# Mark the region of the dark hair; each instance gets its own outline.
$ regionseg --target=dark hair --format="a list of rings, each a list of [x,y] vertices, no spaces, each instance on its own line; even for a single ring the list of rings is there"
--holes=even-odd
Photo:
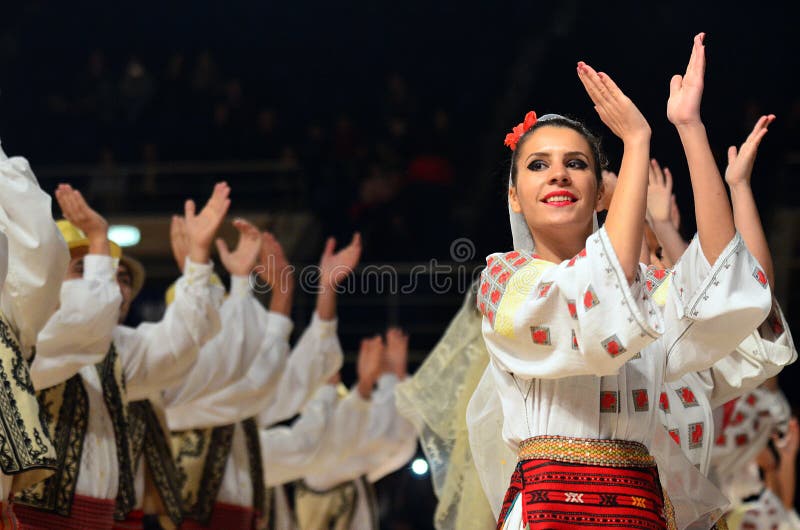
[[[547,126],[568,128],[573,130],[585,138],[589,145],[592,152],[596,170],[596,177],[599,183],[603,177],[601,171],[607,167],[608,163],[606,156],[602,149],[600,137],[596,135],[591,131],[581,122],[575,119],[559,115],[547,115],[540,119],[527,131],[521,136],[511,156],[511,177],[512,185],[516,185],[517,175],[517,154],[526,140],[535,131],[540,128]]]

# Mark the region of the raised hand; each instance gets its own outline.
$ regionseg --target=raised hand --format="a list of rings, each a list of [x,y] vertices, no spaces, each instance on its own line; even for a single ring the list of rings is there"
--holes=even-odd
[[[384,345],[382,337],[377,336],[367,339],[362,339],[357,362],[357,369],[358,381],[357,385],[358,391],[362,398],[367,399],[370,397],[374,386],[381,373],[384,353]]]
[[[618,177],[616,173],[604,169],[602,172],[602,181],[603,189],[602,196],[596,208],[597,212],[608,210],[618,181]]]
[[[384,371],[392,373],[402,380],[406,377],[407,373],[408,345],[408,335],[399,328],[392,327],[387,330],[386,337],[385,366]]]
[[[667,116],[670,122],[675,126],[701,123],[700,108],[704,85],[705,61],[705,51],[703,42],[705,37],[705,33],[700,33],[695,36],[691,56],[684,75],[674,75],[670,82],[670,93],[667,105]]]
[[[338,252],[334,253],[336,242],[334,238],[329,238],[326,243],[319,265],[321,274],[320,279],[320,286],[324,289],[333,289],[338,286],[353,272],[359,261],[362,249],[361,244],[361,235],[356,231],[349,245],[345,247]]]
[[[282,247],[272,233],[266,231],[261,234],[261,248],[258,273],[261,279],[268,284],[272,290],[281,290],[293,283],[293,267],[290,265]]]
[[[233,225],[239,233],[239,238],[235,251],[230,251],[226,243],[220,237],[216,241],[216,245],[222,262],[227,271],[232,275],[237,276],[248,276],[253,269],[260,254],[262,243],[261,233],[254,225],[243,219],[238,218],[233,221]]]
[[[60,184],[55,192],[56,199],[62,211],[64,217],[80,230],[84,232],[89,240],[89,254],[97,254],[110,255],[110,247],[108,239],[108,222],[97,212],[90,207],[79,191],[73,188],[68,184]]]
[[[673,194],[670,201],[670,220],[675,230],[679,230],[681,222],[681,216],[679,208],[678,208],[675,195]],[[666,167],[664,171],[669,171]],[[671,177],[671,173],[670,171],[670,179]]]
[[[173,215],[171,219],[170,230],[170,243],[174,259],[180,271],[183,272],[185,260],[189,253],[189,240],[186,232],[185,219],[181,216],[177,215]]]
[[[596,72],[590,65],[579,61],[577,69],[580,80],[595,105],[595,109],[603,122],[613,133],[625,142],[642,139],[649,140],[651,132],[649,125],[639,110],[633,103],[619,88],[607,74]]]
[[[796,417],[792,417],[789,422],[787,433],[782,437],[774,437],[774,444],[781,455],[782,460],[791,458],[793,460],[797,457],[798,451],[800,448],[800,426]]]
[[[673,197],[672,192],[673,182],[671,173],[667,167],[663,170],[656,160],[652,159],[650,163],[649,178],[649,183],[647,193],[647,212],[648,220],[653,223],[671,222],[671,212]]]
[[[190,243],[189,252],[190,259],[196,263],[207,263],[210,256],[209,251],[211,243],[230,206],[230,188],[224,181],[215,185],[212,195],[199,214],[195,214],[196,208],[194,201],[190,199],[185,202],[185,218],[186,232]]]
[[[745,184],[749,185],[758,148],[761,141],[768,131],[768,127],[775,119],[775,115],[769,115],[761,116],[748,136],[737,152],[736,146],[730,146],[728,150],[728,165],[725,171],[725,180],[730,187]]]

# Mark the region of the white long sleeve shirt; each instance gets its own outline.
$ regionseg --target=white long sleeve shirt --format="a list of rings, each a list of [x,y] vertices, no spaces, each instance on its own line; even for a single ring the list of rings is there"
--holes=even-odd
[[[117,325],[121,298],[111,257],[87,255],[84,259],[84,278],[64,282],[62,305],[42,331],[31,371],[37,390],[59,384],[77,373],[81,375],[89,402],[90,411],[76,490],[77,494],[103,499],[115,499],[119,481],[114,429],[103,396],[101,383],[95,364],[104,358],[113,342],[122,363],[128,401],[144,399],[179,380],[192,365],[199,349],[219,329],[219,316],[209,285],[212,266],[208,264],[195,264],[187,260],[184,275],[177,284],[175,301],[169,308],[160,322],[142,324],[135,328]]]
[[[38,334],[58,306],[58,295],[69,261],[69,251],[51,215],[51,197],[40,188],[27,160],[22,157],[8,157],[0,147],[0,308],[19,341],[23,356],[29,359]],[[0,499],[6,499],[10,493],[12,478],[0,472]]]
[[[782,313],[776,304],[774,313],[757,330],[752,333],[728,356],[718,361],[710,368],[701,372],[684,374],[678,381],[666,383],[660,396],[658,410],[661,421],[667,431],[693,465],[704,475],[708,475],[715,443],[725,441],[719,440],[716,433],[720,430],[715,422],[715,411],[727,402],[750,392],[766,380],[778,374],[784,366],[796,361],[797,353],[788,326]]]
[[[663,309],[653,302],[641,279],[647,271],[643,266],[630,286],[603,228],[588,238],[586,248],[571,260],[556,265],[539,260],[529,253],[518,251],[491,255],[482,276],[478,304],[483,316],[482,332],[491,358],[489,366],[498,390],[504,416],[503,439],[514,451],[522,440],[543,434],[583,438],[632,440],[649,446],[654,432],[657,398],[664,382],[677,380],[685,373],[704,370],[729,353],[765,319],[771,305],[771,293],[763,273],[737,233],[712,266],[706,261],[696,237],[673,271],[669,295]]]

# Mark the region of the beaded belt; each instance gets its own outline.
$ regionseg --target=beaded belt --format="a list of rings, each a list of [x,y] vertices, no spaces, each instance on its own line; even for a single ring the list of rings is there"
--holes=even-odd
[[[643,444],[631,441],[575,438],[556,436],[536,436],[525,440],[520,443],[518,455],[520,461],[535,459],[612,467],[651,467],[655,465],[655,461]]]

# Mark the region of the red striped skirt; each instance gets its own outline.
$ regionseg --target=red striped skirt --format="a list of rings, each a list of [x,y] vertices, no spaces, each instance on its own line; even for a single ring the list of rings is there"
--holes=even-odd
[[[252,508],[217,502],[214,505],[210,519],[207,525],[203,525],[197,521],[190,519],[184,519],[181,530],[207,530],[211,529],[220,530],[238,529],[245,530],[250,530],[255,527],[256,514]]]
[[[115,501],[111,499],[99,499],[75,494],[69,518],[67,517],[28,506],[15,503],[12,507],[14,514],[17,518],[20,530],[112,530],[114,522]]]
[[[644,446],[632,442],[567,439],[556,437],[538,437],[525,441],[521,446],[519,462],[507,491],[497,528],[502,528],[515,502],[521,503],[522,527],[527,524],[531,530],[542,529],[567,529],[583,527],[648,530],[664,530],[673,527],[668,516],[656,467]]]

